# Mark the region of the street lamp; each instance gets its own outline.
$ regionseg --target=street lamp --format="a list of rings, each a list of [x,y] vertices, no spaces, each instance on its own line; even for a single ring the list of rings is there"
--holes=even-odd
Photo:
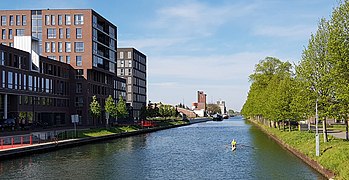
[[[316,136],[315,134],[316,140],[316,156],[319,156],[320,154],[319,150],[320,151],[319,139],[318,126],[318,97],[316,100],[316,115],[315,119],[316,125]]]

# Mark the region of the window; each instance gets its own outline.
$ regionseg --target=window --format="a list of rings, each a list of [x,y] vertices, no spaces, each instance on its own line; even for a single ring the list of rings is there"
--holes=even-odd
[[[8,88],[12,89],[13,87],[13,73],[12,72],[8,72]]]
[[[45,79],[46,83],[45,81],[45,85],[46,93],[49,93],[50,91],[50,80],[49,79]]]
[[[120,52],[120,56],[119,54],[121,60],[122,59],[124,58],[124,52]]]
[[[55,42],[51,42],[51,52],[56,52],[56,49]]]
[[[23,89],[26,90],[27,89],[26,85],[27,79],[27,75],[25,74],[23,74]]]
[[[80,28],[76,28],[76,36],[77,40],[78,38],[82,38],[82,29]]]
[[[131,59],[131,52],[127,52],[128,55],[127,56],[128,59]]]
[[[115,38],[115,29],[111,26],[109,26],[109,35],[113,38]]]
[[[64,52],[71,52],[71,42],[65,42],[65,46],[66,50],[65,48],[66,51]]]
[[[74,46],[75,44],[75,52],[84,52],[84,43],[82,42],[75,42]]]
[[[6,29],[2,29],[2,39],[6,39]]]
[[[80,56],[76,56],[76,66],[80,66],[78,67],[82,66],[82,57]]]
[[[6,16],[1,16],[1,24],[2,26],[6,26],[7,22],[5,21],[7,21]]]
[[[56,38],[56,29],[54,28],[48,28],[47,31],[47,36],[49,39],[52,38]]]
[[[26,18],[27,20],[26,15],[22,15],[22,25],[25,26],[26,24]]]
[[[66,38],[70,38],[70,28],[67,28],[66,31]]]
[[[124,60],[120,61],[121,66],[119,67],[124,67]]]
[[[69,64],[70,64],[70,56],[66,56],[66,63]]]
[[[63,28],[59,28],[59,38],[62,39],[64,35],[63,30]]]
[[[9,39],[12,39],[13,37],[13,30],[11,29],[9,29]]]
[[[2,87],[5,88],[6,88],[6,79],[5,75],[6,77],[6,73],[3,69],[2,74]]]
[[[83,107],[83,96],[78,96],[80,97],[76,97],[76,102],[75,103],[76,107]]]
[[[50,25],[50,16],[49,15],[45,15],[45,25]]]
[[[59,61],[62,62],[63,62],[63,56],[59,56]]]
[[[129,60],[128,63],[128,67],[132,67],[132,60]]]
[[[32,76],[30,75],[28,75],[28,90],[32,91]]]
[[[20,15],[16,15],[16,25],[19,26],[21,25],[21,19]]]
[[[109,71],[115,73],[115,63],[109,62]]]
[[[77,83],[76,86],[76,93],[82,93],[82,83]]]
[[[50,42],[45,42],[45,52],[48,53],[49,53],[51,48],[50,47]]]
[[[55,15],[51,15],[51,25],[55,25]]]
[[[65,15],[65,24],[67,25],[71,25],[71,16],[69,15]]]
[[[109,50],[109,57],[111,61],[115,62],[115,52],[111,50]]]
[[[80,15],[74,15],[74,24],[76,25],[80,25],[84,24],[83,19],[83,15],[79,14]]]
[[[62,15],[58,15],[58,25],[62,25],[63,24]]]
[[[0,62],[1,65],[5,65],[5,52],[1,51],[0,56],[0,61],[1,63]]]
[[[83,77],[83,73],[84,75],[83,70],[84,69],[76,69],[76,79],[82,79]]]
[[[16,29],[16,36],[24,36],[25,34],[25,30],[23,29]]]
[[[97,18],[94,14],[93,17],[93,27],[97,27]]]
[[[63,46],[62,42],[58,42],[58,52],[62,52],[63,50]]]
[[[14,19],[13,15],[11,15],[9,16],[10,22],[10,26],[14,25]]]

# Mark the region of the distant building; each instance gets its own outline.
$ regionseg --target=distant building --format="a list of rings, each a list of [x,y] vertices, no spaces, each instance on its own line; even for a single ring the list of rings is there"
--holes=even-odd
[[[207,95],[202,91],[198,91],[197,94],[198,102],[194,102],[193,105],[193,110],[198,116],[202,117],[206,116],[207,105],[206,102],[206,97]]]
[[[197,109],[202,110],[200,109],[204,109],[206,112],[207,107],[206,106],[206,97],[207,95],[202,91],[198,91],[198,96]]]
[[[139,119],[141,112],[141,108],[146,106],[147,98],[147,81],[146,76],[147,78],[146,71],[146,55],[137,50],[133,48],[118,48],[117,57],[117,76],[121,77],[126,79],[126,102],[131,106],[133,111],[132,115],[134,119]]]
[[[217,101],[217,105],[220,107],[221,113],[222,114],[227,114],[226,106],[225,105],[225,101],[219,100],[221,101]]]

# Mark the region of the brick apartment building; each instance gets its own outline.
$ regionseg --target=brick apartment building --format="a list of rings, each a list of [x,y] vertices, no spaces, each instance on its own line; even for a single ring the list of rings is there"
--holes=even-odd
[[[0,22],[1,36],[0,43],[4,45],[21,49],[32,53],[26,57],[32,60],[28,62],[28,73],[39,73],[36,77],[45,76],[44,71],[55,71],[57,67],[69,69],[69,74],[69,79],[63,80],[67,85],[67,93],[64,97],[67,105],[67,111],[61,111],[61,113],[66,113],[65,119],[68,119],[67,115],[78,114],[81,119],[80,124],[85,125],[102,125],[104,122],[104,111],[99,119],[94,122],[89,113],[89,106],[93,95],[96,95],[98,100],[102,107],[104,107],[105,98],[112,95],[116,102],[121,95],[123,99],[126,99],[126,80],[116,76],[117,33],[117,27],[100,15],[91,9],[48,9],[46,10],[0,10]],[[9,102],[9,108],[17,102],[22,102],[18,91],[13,92],[14,97]],[[37,43],[39,48],[23,48],[23,44],[33,44]],[[47,118],[42,115],[34,115],[34,121],[43,120]],[[50,62],[59,64],[55,66],[42,66],[42,62]],[[35,113],[40,113],[41,107],[34,106]],[[52,77],[52,88],[58,77]],[[43,92],[36,92],[35,96],[44,96]],[[8,92],[8,90],[3,90],[1,96],[4,97]],[[16,108],[13,113],[20,113],[21,109]],[[1,47],[6,51],[14,51],[13,49]],[[34,54],[42,55],[38,58],[35,58]],[[21,51],[16,51],[19,54],[26,54]],[[23,37],[31,37],[25,41]],[[1,68],[8,68],[2,65]],[[27,109],[26,113],[31,113]]]
[[[132,106],[133,110],[133,117],[138,118],[141,112],[141,107],[146,106],[147,94],[146,68],[146,57],[144,54],[133,48],[118,48],[117,61],[117,76],[122,77],[126,79],[126,102]]]

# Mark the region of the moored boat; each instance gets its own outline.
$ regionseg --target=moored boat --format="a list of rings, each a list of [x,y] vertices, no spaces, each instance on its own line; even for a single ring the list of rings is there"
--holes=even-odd
[[[216,121],[222,121],[223,119],[223,117],[219,114],[214,114],[212,117],[214,118],[211,120]]]

